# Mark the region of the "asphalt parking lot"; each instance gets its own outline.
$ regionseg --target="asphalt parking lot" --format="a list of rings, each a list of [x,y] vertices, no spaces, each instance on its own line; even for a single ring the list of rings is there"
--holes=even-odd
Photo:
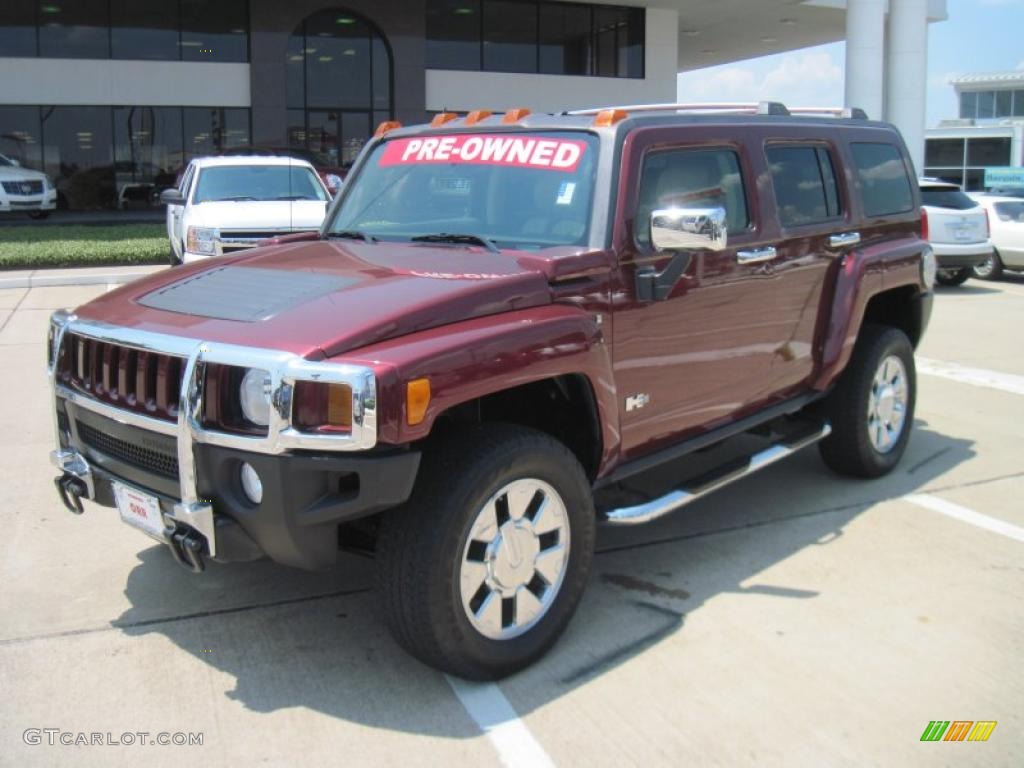
[[[121,524],[115,511],[90,505],[81,518],[65,513],[56,500],[48,458],[52,431],[43,361],[46,318],[52,308],[77,305],[106,287],[0,290],[0,339],[6,382],[0,408],[0,501],[4,516],[0,565],[0,765],[268,764],[504,765],[1021,765],[1024,752],[1024,278],[996,283],[969,282],[959,289],[940,289],[930,329],[919,351],[919,397],[914,436],[900,468],[882,481],[858,482],[832,476],[812,448],[649,527],[602,531],[590,588],[565,638],[540,664],[497,685],[472,686],[449,679],[402,654],[377,618],[370,562],[352,556],[330,573],[309,574],[266,562],[213,568],[196,577],[176,565],[164,548]],[[920,736],[931,720],[997,721],[988,742],[923,742]],[[69,745],[26,744],[27,728],[122,739],[124,733],[148,732],[140,744]],[[203,745],[150,745],[158,733],[202,733]]]

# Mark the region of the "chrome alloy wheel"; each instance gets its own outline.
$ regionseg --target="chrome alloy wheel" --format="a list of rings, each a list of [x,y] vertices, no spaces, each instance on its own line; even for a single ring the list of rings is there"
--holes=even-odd
[[[877,369],[872,383],[868,406],[868,434],[874,448],[881,453],[889,453],[895,446],[903,432],[908,403],[908,384],[906,368],[900,358],[894,355],[889,355],[882,360]]]
[[[528,478],[514,481],[504,486],[486,502],[474,520],[462,555],[459,574],[461,599],[467,617],[474,628],[488,639],[505,640],[524,634],[547,613],[560,589],[567,569],[570,543],[569,517],[563,500],[551,485],[538,479]]]

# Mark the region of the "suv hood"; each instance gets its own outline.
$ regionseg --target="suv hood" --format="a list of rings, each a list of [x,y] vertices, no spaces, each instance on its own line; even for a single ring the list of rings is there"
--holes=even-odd
[[[217,342],[282,349],[308,358],[329,357],[379,341],[471,318],[550,303],[551,295],[544,268],[520,263],[513,251],[494,254],[481,248],[317,240],[257,248],[239,257],[222,257],[167,270],[112,291],[76,310],[79,317],[120,326]]]
[[[5,180],[42,180],[46,178],[45,173],[20,166],[0,166],[0,181]]]

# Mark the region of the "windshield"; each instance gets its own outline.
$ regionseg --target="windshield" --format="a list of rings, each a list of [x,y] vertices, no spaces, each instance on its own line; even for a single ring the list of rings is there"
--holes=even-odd
[[[16,165],[12,160],[4,155],[0,154],[0,166],[12,166],[12,167]]]
[[[348,187],[326,233],[358,232],[382,239],[405,240],[424,235],[455,234],[486,238],[500,247],[531,249],[557,245],[586,244],[597,160],[597,137],[580,132],[525,134],[464,134],[394,139],[380,143],[362,165],[357,178]]]
[[[200,172],[194,196],[194,203],[225,201],[274,201],[303,200],[326,201],[327,197],[315,173],[306,166],[264,165],[228,165],[204,168]]]
[[[996,202],[993,206],[999,219],[1003,221],[1024,223],[1024,201],[1019,202]]]

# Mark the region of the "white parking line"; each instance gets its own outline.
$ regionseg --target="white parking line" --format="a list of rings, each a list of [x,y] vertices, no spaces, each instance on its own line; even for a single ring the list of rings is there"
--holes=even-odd
[[[1024,529],[996,518],[991,517],[938,497],[926,494],[911,494],[902,498],[914,504],[986,530],[1002,535],[1020,542],[1024,543]]]
[[[467,712],[486,735],[498,753],[501,763],[508,768],[553,768],[555,764],[520,719],[498,686],[492,683],[472,683],[446,675],[447,680]]]
[[[985,369],[963,366],[959,364],[918,357],[915,360],[917,373],[939,377],[972,385],[997,389],[1015,394],[1024,395],[1024,376],[1011,374]]]

